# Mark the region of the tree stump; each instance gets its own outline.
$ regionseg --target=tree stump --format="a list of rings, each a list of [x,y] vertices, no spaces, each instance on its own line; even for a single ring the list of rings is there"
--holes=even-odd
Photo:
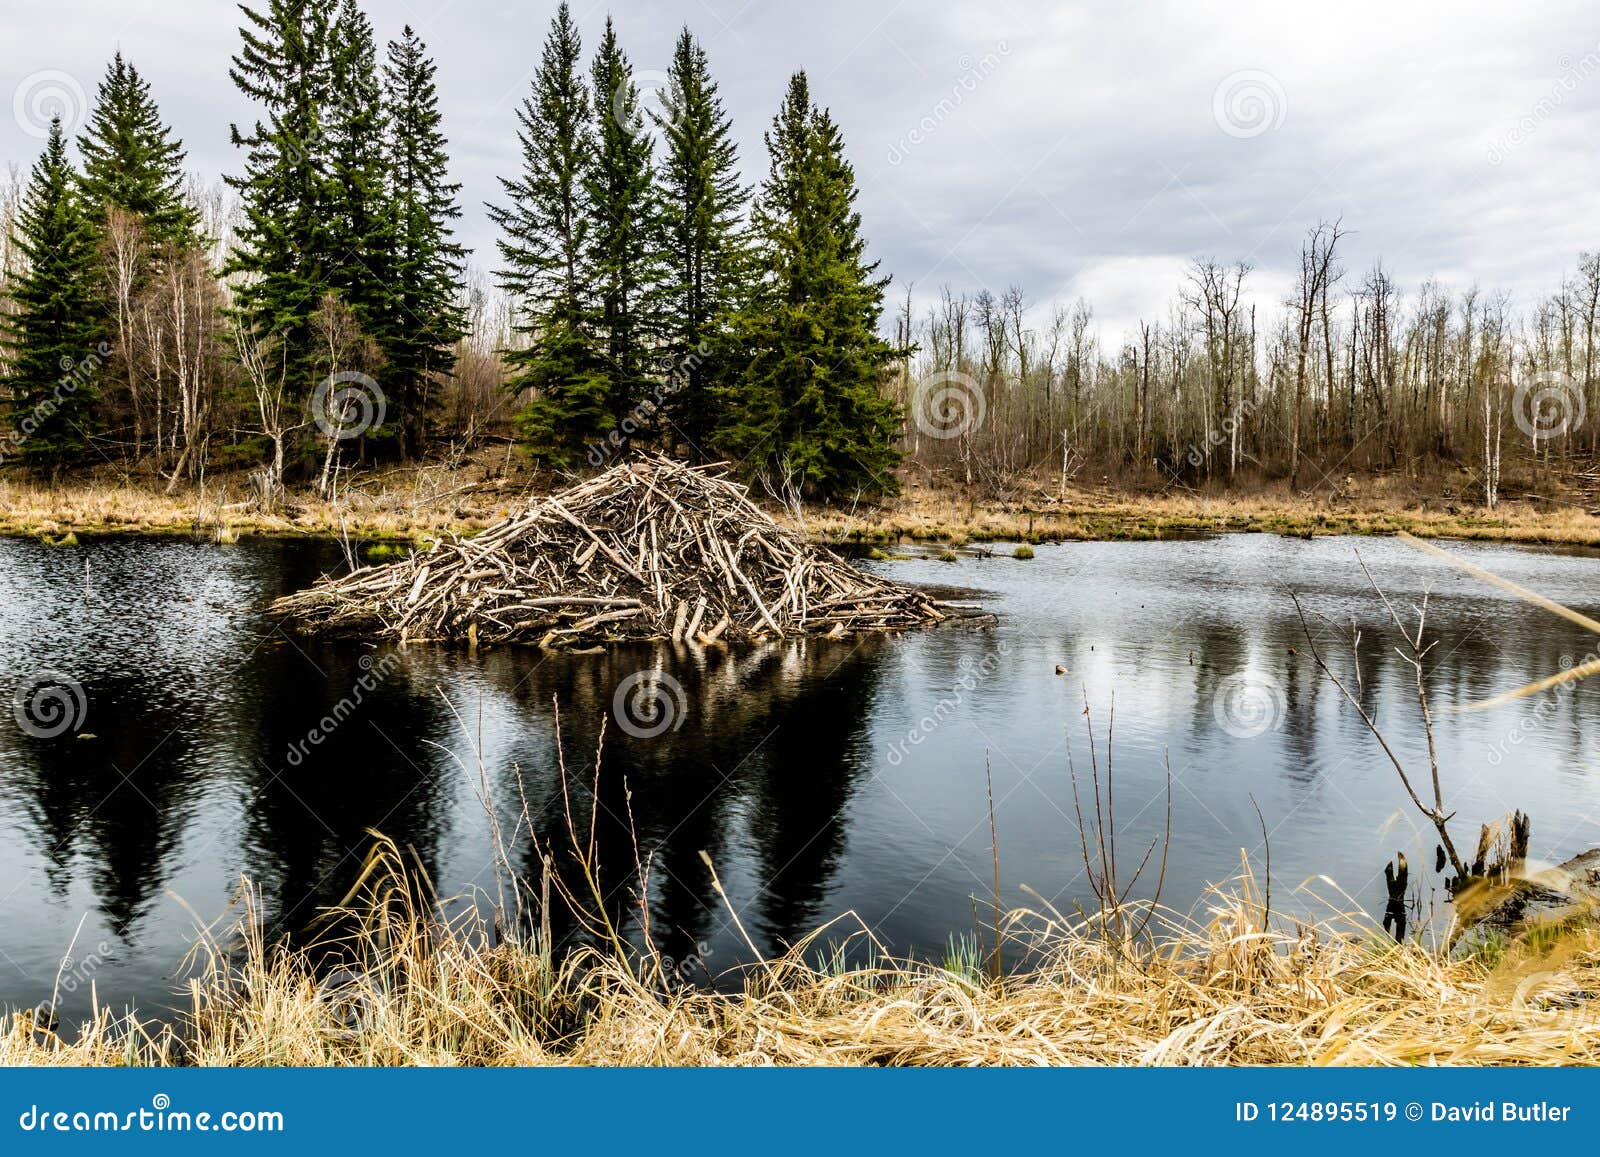
[[[1386,864],[1384,871],[1387,889],[1387,900],[1383,920],[1384,929],[1391,932],[1396,942],[1404,942],[1407,925],[1406,900],[1409,877],[1409,869],[1406,857],[1403,852],[1397,855],[1396,860]]]

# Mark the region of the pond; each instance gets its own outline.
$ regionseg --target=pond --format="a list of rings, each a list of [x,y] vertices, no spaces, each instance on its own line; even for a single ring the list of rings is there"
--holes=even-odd
[[[723,972],[751,955],[700,854],[706,852],[757,950],[775,953],[833,917],[852,912],[890,951],[936,957],[990,911],[993,871],[988,780],[991,776],[1004,905],[1089,905],[1068,755],[1087,799],[1092,725],[1103,774],[1109,741],[1124,879],[1167,826],[1169,766],[1171,833],[1164,878],[1152,860],[1136,892],[1203,919],[1209,889],[1270,858],[1275,909],[1320,913],[1324,901],[1381,914],[1383,862],[1406,850],[1424,911],[1443,906],[1432,837],[1361,721],[1314,666],[1287,588],[1316,613],[1360,631],[1365,700],[1403,761],[1425,775],[1426,747],[1398,637],[1360,569],[1357,552],[1403,615],[1430,589],[1428,674],[1447,801],[1469,846],[1480,823],[1521,807],[1533,816],[1533,855],[1554,862],[1597,844],[1595,682],[1493,710],[1451,711],[1583,660],[1600,640],[1398,541],[1241,535],[1181,541],[1045,544],[1031,561],[972,556],[863,562],[907,581],[956,587],[999,617],[993,629],[957,627],[890,637],[697,650],[634,648],[598,655],[321,645],[286,637],[258,614],[264,602],[345,564],[334,543],[256,540],[227,547],[168,539],[105,538],[70,547],[0,539],[0,670],[7,681],[0,747],[0,1004],[31,1006],[60,989],[63,1016],[81,1015],[94,988],[102,1003],[155,1015],[171,1005],[198,928],[225,916],[242,877],[255,884],[269,925],[292,935],[347,893],[377,830],[413,853],[443,895],[494,894],[498,838],[514,871],[538,878],[542,846],[565,837],[557,726],[578,827],[587,833],[591,784],[598,784],[595,830],[608,890],[625,897],[634,835],[651,866],[649,908],[662,949]],[[1458,554],[1580,610],[1596,612],[1600,557],[1585,551],[1456,544]],[[1347,674],[1351,652],[1321,626],[1328,661]]]

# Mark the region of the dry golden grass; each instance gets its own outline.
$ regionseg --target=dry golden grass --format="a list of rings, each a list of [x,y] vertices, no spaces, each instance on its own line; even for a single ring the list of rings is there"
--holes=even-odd
[[[1388,477],[1351,481],[1338,495],[1312,498],[1273,484],[1207,495],[1181,490],[1156,495],[1105,487],[1060,491],[1044,480],[1022,481],[1003,499],[983,497],[944,478],[907,470],[903,494],[874,504],[814,506],[777,515],[818,541],[1139,539],[1222,531],[1255,531],[1285,534],[1389,534],[1405,531],[1419,536],[1600,545],[1600,520],[1579,507],[1544,501],[1504,501],[1493,513],[1464,502],[1421,502],[1415,489]],[[76,532],[197,533],[226,540],[241,534],[303,535],[420,540],[447,531],[471,534],[561,482],[506,469],[509,463],[489,456],[450,469],[436,464],[361,472],[348,480],[337,504],[308,493],[292,494],[280,513],[261,513],[248,502],[242,475],[209,482],[203,492],[186,486],[169,496],[160,482],[112,476],[54,487],[0,480],[0,533],[53,536]]]
[[[448,531],[471,533],[526,501],[522,489],[479,482],[457,490],[422,472],[409,472],[389,483],[373,480],[342,495],[336,504],[306,494],[291,495],[279,512],[261,512],[248,500],[241,485],[211,484],[204,493],[185,489],[168,496],[161,487],[106,482],[46,487],[15,482],[0,482],[0,533],[53,536],[70,531],[101,533],[199,534],[230,542],[242,534],[336,536],[342,534],[362,538],[420,538]]]
[[[1030,540],[1147,539],[1216,532],[1259,532],[1295,535],[1411,533],[1418,536],[1585,545],[1600,544],[1600,520],[1580,507],[1545,501],[1504,501],[1493,511],[1465,502],[1423,500],[1410,489],[1383,477],[1354,482],[1337,495],[1312,498],[1292,493],[1286,486],[1241,487],[1237,492],[1198,493],[1181,489],[1152,495],[1108,486],[1092,489],[1068,488],[1065,493],[1041,482],[1020,482],[1002,499],[981,499],[940,479],[925,480],[908,473],[902,494],[876,505],[808,510],[806,528],[816,537],[835,540]]]
[[[302,954],[269,948],[246,913],[242,952],[215,951],[208,974],[191,983],[190,1010],[174,1028],[132,1032],[104,1011],[78,1036],[64,1040],[14,1015],[0,1026],[0,1063],[11,1065],[945,1065],[1566,1065],[1600,1061],[1600,1022],[1590,1004],[1600,993],[1600,935],[1587,925],[1468,959],[1449,959],[1338,919],[1314,927],[1269,917],[1248,874],[1216,899],[1209,923],[1131,939],[1113,932],[1143,919],[1016,912],[1003,924],[1007,956],[1030,963],[1001,981],[990,975],[975,950],[944,964],[884,960],[864,968],[829,967],[825,941],[846,931],[842,922],[820,931],[784,957],[748,970],[736,992],[699,991],[673,981],[670,961],[616,942],[613,950],[583,949],[557,965],[538,948],[539,936],[489,947],[475,919],[445,920],[400,874],[398,853],[389,845],[373,860],[354,931],[344,938],[350,968],[331,989]]]

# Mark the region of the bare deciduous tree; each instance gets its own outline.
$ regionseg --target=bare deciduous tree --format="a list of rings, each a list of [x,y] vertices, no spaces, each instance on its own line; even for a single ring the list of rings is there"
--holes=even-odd
[[[307,425],[306,421],[292,421],[288,358],[284,343],[277,335],[259,335],[237,314],[232,317],[231,330],[235,356],[249,384],[260,421],[260,433],[271,441],[272,452],[268,463],[251,477],[258,503],[265,510],[275,509],[282,502],[286,444],[290,434]]]
[[[362,330],[352,310],[333,293],[322,297],[312,318],[313,339],[319,352],[319,359],[329,379],[349,371],[366,372],[376,368],[381,358],[375,341]],[[323,393],[330,411],[324,415],[325,452],[317,492],[324,498],[332,499],[336,491],[336,462],[351,414],[331,411],[331,407],[353,405],[340,390],[327,389]]]
[[[1299,477],[1302,418],[1306,395],[1307,366],[1315,324],[1320,311],[1325,322],[1328,290],[1343,276],[1335,264],[1335,253],[1343,232],[1338,219],[1332,222],[1320,222],[1310,230],[1302,245],[1296,298],[1290,304],[1296,311],[1296,361],[1294,402],[1290,422],[1290,486],[1298,489]]]

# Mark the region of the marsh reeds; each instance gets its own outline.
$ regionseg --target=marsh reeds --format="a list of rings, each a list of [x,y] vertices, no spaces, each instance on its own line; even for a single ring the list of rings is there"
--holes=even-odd
[[[1340,918],[1283,929],[1261,927],[1264,906],[1249,875],[1216,893],[1207,919],[1196,925],[1161,914],[1137,948],[1105,938],[1093,918],[1013,911],[1002,925],[1013,958],[1030,962],[998,983],[968,949],[938,963],[880,958],[866,967],[843,967],[823,944],[851,932],[845,920],[820,930],[783,956],[751,967],[731,992],[663,981],[663,966],[584,946],[555,961],[535,938],[495,940],[475,918],[448,918],[442,905],[421,902],[392,845],[380,844],[341,966],[330,975],[303,953],[274,947],[242,920],[243,949],[216,956],[212,973],[192,983],[189,1011],[173,1026],[140,1030],[102,1010],[76,1033],[48,1031],[23,1014],[10,1017],[0,1037],[0,1063],[48,1065],[577,1065],[1573,1064],[1600,1061],[1600,1023],[1591,1006],[1600,988],[1600,940],[1591,928],[1571,929],[1554,944],[1515,947],[1496,958],[1451,959]]]

